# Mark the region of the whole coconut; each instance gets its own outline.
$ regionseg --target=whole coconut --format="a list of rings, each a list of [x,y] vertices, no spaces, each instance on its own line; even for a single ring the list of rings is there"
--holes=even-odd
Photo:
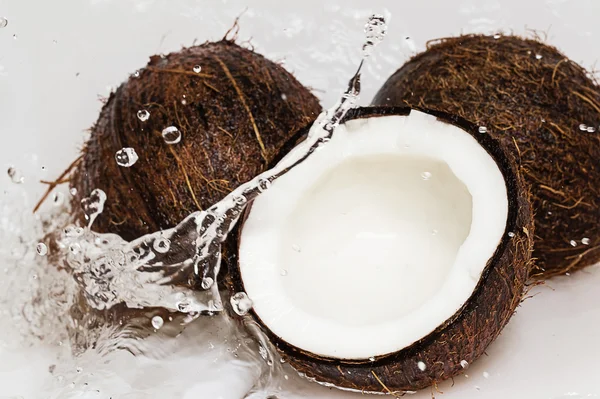
[[[414,57],[391,76],[375,96],[373,105],[405,105],[425,107],[457,115],[480,125],[480,132],[490,134],[501,141],[516,157],[520,163],[521,171],[530,187],[535,215],[535,250],[536,266],[531,274],[538,278],[545,278],[596,263],[600,260],[600,136],[598,129],[600,122],[600,89],[583,68],[552,47],[538,41],[512,36],[499,36],[466,35],[461,37],[442,39],[429,45],[426,51]]]
[[[315,118],[321,109],[317,98],[282,67],[253,52],[227,40],[186,48],[166,56],[153,56],[145,68],[135,73],[110,96],[83,150],[82,160],[77,166],[70,183],[79,193],[73,200],[78,219],[84,223],[79,201],[97,188],[104,190],[107,196],[105,207],[94,223],[94,231],[116,233],[127,241],[148,233],[175,226],[191,212],[209,207],[239,185],[260,173],[291,134]],[[123,148],[132,148],[140,159],[129,167],[119,166],[115,154]]]

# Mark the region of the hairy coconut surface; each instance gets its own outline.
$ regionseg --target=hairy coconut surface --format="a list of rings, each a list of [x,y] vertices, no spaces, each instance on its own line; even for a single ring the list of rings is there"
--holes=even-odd
[[[600,89],[583,68],[567,58],[555,48],[538,41],[514,36],[494,36],[468,35],[431,42],[426,51],[414,57],[391,76],[375,96],[373,105],[407,105],[425,107],[458,115],[488,129],[486,133],[500,140],[519,162],[522,173],[531,190],[536,227],[534,256],[537,260],[531,275],[538,278],[545,278],[596,263],[600,260],[600,152]]]
[[[468,132],[487,152],[497,165],[505,179],[508,197],[508,214],[505,233],[494,254],[487,264],[472,294],[464,305],[451,317],[443,322],[432,332],[410,345],[396,352],[368,359],[341,359],[318,355],[290,344],[271,330],[253,309],[249,314],[263,329],[285,360],[299,372],[316,381],[341,388],[367,392],[396,393],[424,388],[463,372],[463,362],[472,362],[483,354],[488,345],[497,337],[510,318],[521,301],[526,281],[532,265],[531,256],[533,241],[533,217],[529,201],[529,195],[519,170],[512,156],[507,155],[499,143],[492,136],[478,133],[478,126],[458,117],[439,112],[418,109],[435,116],[442,122],[453,124]],[[411,108],[379,107],[357,109],[349,113],[346,120],[393,115],[410,115]],[[227,279],[232,292],[245,291],[241,264],[233,267]],[[309,127],[298,132],[283,148],[286,153],[308,133]],[[252,208],[246,210],[237,238],[239,245],[244,227]],[[381,307],[390,305],[382,302]]]
[[[227,40],[186,48],[166,56],[153,56],[146,67],[119,87],[109,98],[93,128],[71,183],[78,193],[74,200],[74,209],[80,210],[79,201],[97,187],[108,194],[104,210],[94,224],[94,230],[119,234],[123,239],[130,240],[144,234],[174,226],[190,213],[212,205],[239,185],[261,172],[290,135],[313,119],[320,111],[318,100],[289,73],[280,66],[251,51]],[[140,158],[132,167],[120,167],[115,160],[115,153],[125,147],[132,147]],[[175,126],[182,134],[180,143],[168,145],[163,138],[162,131],[169,126]],[[149,112],[149,117],[145,122],[137,116],[140,110]]]

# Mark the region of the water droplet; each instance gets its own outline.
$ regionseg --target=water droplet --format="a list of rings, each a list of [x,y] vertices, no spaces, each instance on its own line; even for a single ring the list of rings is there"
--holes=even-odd
[[[281,99],[285,101],[287,100],[287,95],[285,94],[281,94]]]
[[[301,247],[299,245],[295,244],[294,244],[291,246],[293,250],[297,252],[301,252]]]
[[[469,363],[465,360],[461,360],[460,364],[463,369],[466,369],[469,365]]]
[[[489,378],[490,374],[486,371],[485,370],[482,374],[484,378],[487,378],[485,379]]]
[[[419,369],[419,370],[424,371],[426,370],[426,366],[424,362],[420,361],[417,364],[417,365]]]
[[[544,57],[540,54],[536,54],[535,57],[538,61],[539,60],[543,58]]]
[[[164,321],[162,317],[157,315],[158,316],[154,316],[151,320],[152,325],[155,330],[158,330],[163,327],[164,323]]]
[[[89,226],[91,226],[95,218],[104,211],[104,204],[106,201],[106,193],[97,187],[88,197],[81,200],[81,208],[83,209],[83,213],[85,213],[86,218],[89,222]]]
[[[182,135],[180,131],[174,126],[170,126],[162,130],[162,136],[165,142],[165,143],[170,145],[179,143],[181,141]]]
[[[280,274],[282,276],[286,276],[288,275],[288,271],[285,269],[281,269]]]
[[[70,191],[69,189],[71,195],[73,196],[77,195],[78,190],[76,189],[78,188],[73,187],[71,189],[70,187]]]
[[[136,163],[139,157],[138,156],[134,149],[130,147],[126,147],[116,152],[115,157],[116,161],[119,166],[126,167],[130,167]]]
[[[148,120],[150,116],[150,114],[147,110],[143,109],[138,111],[137,114],[138,119],[144,122]]]
[[[485,126],[481,126],[478,128],[478,132],[483,134],[486,133],[487,133],[487,128]]]
[[[24,177],[20,171],[14,167],[10,166],[7,171],[8,175],[11,179],[12,182],[16,184],[21,184],[25,181]]]
[[[68,225],[64,230],[65,236],[68,237],[78,237],[82,235],[83,235],[84,230],[80,227],[79,227],[72,225]]]
[[[206,290],[210,288],[214,283],[214,281],[212,278],[208,277],[204,278],[203,278],[201,283],[201,287]]]
[[[284,379],[287,380],[289,380],[289,376],[288,375],[284,375]]]
[[[590,239],[587,237],[585,237],[581,239],[582,244],[585,245],[589,245],[590,243]]]
[[[432,177],[432,174],[430,172],[426,171],[424,172],[422,172],[421,175],[422,179],[427,181],[428,180]]]
[[[5,28],[8,24],[8,19],[4,17],[0,17],[0,28]]]
[[[268,354],[267,350],[264,346],[260,345],[259,346],[259,353],[261,357],[265,360],[267,360],[268,356]]]
[[[501,36],[501,34],[499,33],[497,33],[493,35],[494,40],[495,39],[499,39]]]
[[[43,243],[41,242],[36,245],[36,251],[40,256],[44,256],[48,253],[48,249],[46,245]]]
[[[162,237],[159,238],[153,242],[153,247],[156,252],[163,254],[168,252],[170,248],[170,240],[166,238]]]
[[[592,126],[588,126],[587,128],[587,132],[590,133],[594,133],[596,130],[596,128]]]
[[[507,233],[508,237],[512,237],[511,238],[515,237],[515,233],[513,232],[509,232]]]
[[[570,244],[572,247],[576,247],[577,246],[577,242],[575,240],[571,240],[570,243]]]
[[[373,356],[371,357],[369,357],[369,361],[373,362],[377,359]]]
[[[579,125],[579,129],[582,131],[587,131],[587,125],[582,123],[582,124]]]
[[[260,178],[258,184],[258,188],[261,193],[264,192],[270,188],[271,184],[270,180],[264,178]]]
[[[131,75],[131,77],[138,78],[139,78],[141,74],[139,70],[134,71]]]
[[[251,299],[247,295],[245,292],[238,292],[231,297],[230,301],[233,309],[235,313],[241,316],[245,315],[252,309],[253,303]]]
[[[58,206],[62,204],[64,200],[64,195],[62,192],[58,192],[53,194],[53,204],[56,206]]]
[[[200,65],[196,65],[193,67],[193,71],[196,73],[200,73],[202,68],[201,67]]]
[[[184,301],[181,301],[177,303],[176,306],[179,312],[186,313],[188,312],[189,306],[190,306],[188,302]]]
[[[81,251],[81,247],[80,244],[76,243],[74,243],[69,246],[69,250],[72,254],[76,255],[77,254]]]
[[[247,200],[245,196],[241,195],[237,196],[234,196],[233,201],[238,205],[242,205],[246,204]]]

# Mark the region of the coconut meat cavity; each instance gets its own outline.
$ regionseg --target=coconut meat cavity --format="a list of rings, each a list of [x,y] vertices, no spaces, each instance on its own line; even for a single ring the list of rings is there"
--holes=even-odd
[[[268,191],[256,199],[243,226],[239,251],[239,267],[245,291],[252,300],[256,314],[271,331],[289,344],[317,355],[343,359],[365,359],[394,352],[410,345],[430,333],[456,313],[469,298],[505,232],[508,212],[507,191],[503,175],[492,158],[471,135],[457,127],[438,120],[432,116],[414,110],[407,116],[383,116],[352,120],[340,126],[329,143],[274,183]]]

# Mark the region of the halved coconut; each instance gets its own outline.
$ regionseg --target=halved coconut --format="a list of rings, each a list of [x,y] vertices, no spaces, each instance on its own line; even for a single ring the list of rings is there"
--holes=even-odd
[[[415,390],[458,374],[466,363],[478,358],[500,332],[520,302],[530,265],[532,245],[532,216],[527,193],[512,161],[490,135],[479,134],[475,125],[441,113],[405,108],[363,108],[352,111],[330,141],[301,164],[279,179],[248,209],[239,234],[238,268],[230,274],[234,291],[245,291],[253,302],[252,314],[289,364],[310,378],[342,388],[374,392]]]

